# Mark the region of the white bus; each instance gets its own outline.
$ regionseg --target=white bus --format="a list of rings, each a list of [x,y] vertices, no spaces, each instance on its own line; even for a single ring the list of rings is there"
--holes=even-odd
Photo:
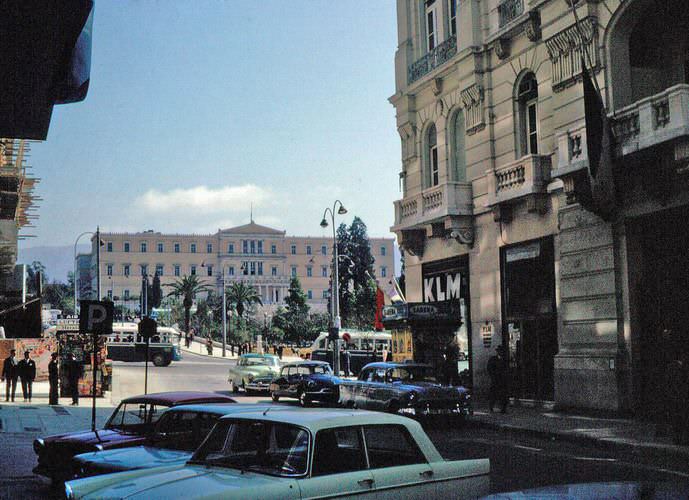
[[[383,361],[383,353],[391,353],[391,340],[392,336],[389,332],[367,331],[361,331],[346,329],[340,329],[339,336],[343,347],[346,343],[346,347],[350,354],[350,368],[353,373],[358,373],[364,365],[376,361]],[[328,339],[328,332],[321,332],[311,346],[311,359],[319,361],[324,361],[332,363],[333,353],[333,348],[332,343]],[[343,340],[348,337],[347,343]]]

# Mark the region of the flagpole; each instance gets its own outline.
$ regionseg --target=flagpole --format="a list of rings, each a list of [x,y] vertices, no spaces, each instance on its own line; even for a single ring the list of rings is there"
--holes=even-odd
[[[394,287],[397,292],[405,303],[407,302],[406,298],[401,289],[395,277],[393,276],[391,280]]]
[[[565,0],[571,8],[575,21],[575,26],[578,33],[582,41],[582,49],[584,53],[584,58],[588,64],[591,69],[591,75],[594,84],[599,95],[602,99],[602,95],[598,81],[594,71],[593,70],[593,64],[592,59],[588,51],[586,39],[581,28],[581,21],[578,15],[576,8],[575,1],[571,0]],[[594,46],[594,50],[596,49]]]

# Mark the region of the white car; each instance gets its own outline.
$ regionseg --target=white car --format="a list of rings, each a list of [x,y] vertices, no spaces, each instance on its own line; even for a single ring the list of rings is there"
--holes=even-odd
[[[220,419],[207,438],[185,465],[132,471],[70,481],[65,486],[66,498],[113,498],[144,499],[159,498],[212,499],[286,499],[351,497],[385,499],[476,498],[488,494],[490,465],[488,459],[444,461],[417,421],[401,416],[359,410],[331,409],[267,409],[261,411],[229,415]]]

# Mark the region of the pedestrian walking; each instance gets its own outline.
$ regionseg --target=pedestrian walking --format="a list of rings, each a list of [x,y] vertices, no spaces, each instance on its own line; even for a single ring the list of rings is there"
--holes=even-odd
[[[32,388],[33,382],[36,376],[36,365],[34,360],[30,358],[30,351],[26,350],[24,354],[24,358],[18,364],[18,373],[21,383],[23,397],[25,402],[31,402],[32,398]]]
[[[284,349],[284,345],[282,344],[281,343],[278,347],[277,352],[279,359],[282,360],[283,356]]]
[[[212,356],[213,352],[213,343],[212,339],[209,334],[209,336],[207,339],[206,344],[207,352],[209,356]]]
[[[342,360],[343,370],[346,376],[352,376],[351,367],[351,354],[346,345],[344,345],[342,349]]]
[[[81,363],[77,361],[73,353],[70,352],[66,368],[69,388],[72,399],[72,405],[78,405],[79,399],[79,391],[78,384],[82,374],[82,367]]]
[[[48,365],[49,383],[49,405],[57,405],[59,396],[58,395],[58,383],[59,379],[58,364],[58,353],[54,351],[51,355],[51,360]]]
[[[492,413],[496,402],[500,404],[502,413],[506,413],[508,401],[507,394],[507,385],[508,381],[507,372],[507,364],[505,348],[501,345],[496,348],[496,354],[490,357],[487,364],[487,370],[490,378],[489,409]]]
[[[2,380],[6,382],[6,401],[10,401],[14,402],[18,375],[18,364],[16,358],[16,349],[11,349],[9,357],[5,359],[3,363]]]

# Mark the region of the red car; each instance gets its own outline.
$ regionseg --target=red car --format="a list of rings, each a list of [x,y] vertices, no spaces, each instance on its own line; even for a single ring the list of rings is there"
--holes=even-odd
[[[180,391],[148,394],[123,399],[106,423],[104,429],[95,431],[81,431],[39,438],[34,441],[33,446],[38,458],[38,463],[33,472],[50,478],[55,484],[72,478],[72,472],[70,463],[73,456],[81,453],[148,444],[156,422],[166,409],[175,406],[194,404],[221,403],[237,403],[234,399],[220,394],[207,392]]]

